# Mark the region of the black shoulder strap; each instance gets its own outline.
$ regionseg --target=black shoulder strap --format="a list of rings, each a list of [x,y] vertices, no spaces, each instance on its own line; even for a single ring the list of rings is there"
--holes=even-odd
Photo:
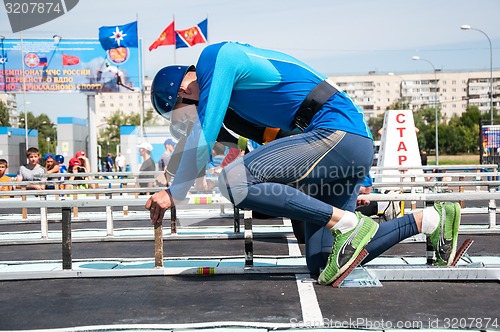
[[[333,86],[325,80],[318,84],[307,96],[302,103],[297,112],[295,116],[295,124],[298,128],[302,130],[306,128],[310,123],[315,114],[319,111],[327,100],[339,91]]]

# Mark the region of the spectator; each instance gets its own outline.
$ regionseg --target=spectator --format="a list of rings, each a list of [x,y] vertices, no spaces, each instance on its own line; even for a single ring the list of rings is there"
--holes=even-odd
[[[64,164],[64,156],[60,155],[56,155],[55,158],[56,161],[59,166],[59,173],[65,173],[69,170],[67,168]]]
[[[17,179],[18,182],[25,181],[39,181],[40,183],[35,183],[26,185],[26,190],[42,190],[46,188],[41,182],[45,179],[46,171],[44,167],[39,164],[40,160],[40,156],[38,148],[31,147],[27,150],[26,155],[28,159],[28,164],[20,166],[19,173],[18,172]],[[22,188],[22,186],[18,186],[18,188]]]
[[[140,168],[140,172],[148,172],[156,170],[155,163],[150,155],[153,148],[151,144],[147,142],[143,142],[138,146],[140,154],[143,160],[142,164]],[[148,182],[140,182],[140,187],[143,188],[149,187],[153,187],[153,181]],[[139,179],[153,179],[155,175],[139,175]],[[145,194],[144,192],[140,194]]]
[[[92,177],[87,175],[81,176],[75,175],[78,173],[88,173],[80,158],[73,157],[75,158],[71,158],[69,162],[68,173],[72,173],[76,174],[70,177],[69,176],[69,181],[92,180]],[[82,183],[80,184],[71,184],[66,188],[71,189],[73,188],[80,189],[96,188],[96,185],[92,183]]]
[[[427,154],[425,150],[422,150],[420,155],[421,159],[421,164],[422,166],[426,166],[428,161],[427,162],[428,157],[427,159]]]
[[[201,172],[195,181],[194,189],[201,192],[211,192],[218,186],[218,182],[211,179],[207,179],[205,175],[206,172],[209,171],[212,173],[218,173],[217,169],[220,167],[220,164],[215,164],[210,163],[206,166],[211,168]],[[224,157],[225,150],[224,145],[219,142],[216,142],[212,150],[213,159],[215,160],[218,157]],[[219,160],[222,158],[218,158]]]
[[[160,158],[159,163],[159,170],[166,171],[166,168],[170,160],[172,154],[175,148],[176,143],[171,138],[167,138],[164,142],[165,151]]]
[[[58,164],[55,160],[55,156],[50,153],[48,153],[44,155],[45,166],[47,174],[55,174],[60,172],[60,168]],[[55,189],[55,186],[53,182],[56,178],[48,178],[48,181],[46,185],[46,189]]]
[[[83,166],[86,170],[88,172],[92,171],[91,170],[90,160],[89,160],[84,151],[78,151],[75,155],[75,157],[79,159],[80,166]]]
[[[3,159],[0,159],[0,183],[4,182],[8,182],[12,181],[10,177],[6,175],[7,170],[8,168],[8,164],[7,160]],[[10,191],[12,190],[12,186],[6,185],[0,185],[0,191]],[[5,196],[3,197],[7,197],[9,196]]]
[[[59,173],[67,173],[68,171],[67,167],[64,164],[64,156],[60,155],[56,155],[55,157],[55,161],[56,161],[59,167]],[[61,184],[59,185],[59,189],[64,189],[64,183],[65,177],[63,176],[62,175],[59,179],[61,180]]]
[[[109,152],[107,155],[105,167],[106,167],[106,172],[112,172],[114,167],[114,163],[111,152],[110,154]]]
[[[123,153],[119,152],[118,153],[115,159],[116,171],[119,172],[123,172],[125,171],[126,159],[122,154]],[[121,182],[120,184],[120,188],[123,188],[123,184]],[[124,175],[120,175],[119,178],[122,179]],[[121,193],[120,194],[121,196]]]
[[[118,152],[118,154],[116,158],[115,159],[116,168],[118,172],[122,172],[125,171],[126,160],[125,156],[123,156],[121,152]]]

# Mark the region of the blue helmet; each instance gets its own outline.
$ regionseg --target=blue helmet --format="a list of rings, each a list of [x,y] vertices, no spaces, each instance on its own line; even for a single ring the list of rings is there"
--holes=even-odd
[[[165,115],[171,111],[172,111],[178,99],[178,92],[183,79],[187,72],[196,70],[194,66],[183,66],[175,65],[165,67],[158,71],[153,80],[151,87],[151,102],[156,111],[163,117],[169,118]]]
[[[63,156],[58,154],[58,155],[55,156],[55,160],[59,163],[61,164],[64,163],[64,158]]]

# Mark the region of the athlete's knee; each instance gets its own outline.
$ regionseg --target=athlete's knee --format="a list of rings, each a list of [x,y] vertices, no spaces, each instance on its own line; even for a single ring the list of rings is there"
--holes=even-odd
[[[319,276],[321,270],[325,268],[328,257],[328,253],[322,252],[316,252],[310,254],[306,256],[306,264],[312,276]]]
[[[219,189],[221,190],[221,194],[229,200],[236,205],[243,201],[248,194],[248,188],[249,184],[248,179],[248,172],[246,168],[242,162],[235,161],[235,162],[222,170],[219,176]]]

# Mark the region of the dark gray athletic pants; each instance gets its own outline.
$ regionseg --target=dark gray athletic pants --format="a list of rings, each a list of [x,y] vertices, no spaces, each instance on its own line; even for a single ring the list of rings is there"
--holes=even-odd
[[[306,255],[307,264],[312,274],[317,274],[325,265],[334,240],[330,230],[324,227],[330,220],[334,207],[354,212],[358,192],[371,167],[373,155],[373,144],[370,138],[344,132],[321,129],[316,130],[279,139],[262,146],[233,162],[222,171],[219,178],[219,186],[223,195],[240,208],[254,210],[268,215],[305,221]],[[366,248],[371,253],[367,259],[373,259],[395,244],[408,237],[418,233],[413,215],[409,215],[382,224],[375,236]]]

